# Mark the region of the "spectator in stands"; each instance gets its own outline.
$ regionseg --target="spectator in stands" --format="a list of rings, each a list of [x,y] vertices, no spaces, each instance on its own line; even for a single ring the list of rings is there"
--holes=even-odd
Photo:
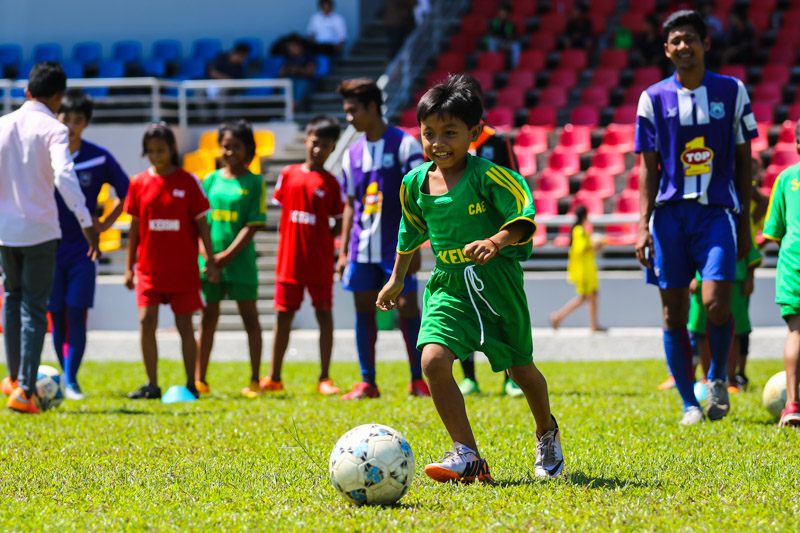
[[[307,33],[314,45],[314,51],[320,53],[328,55],[337,56],[341,53],[346,42],[347,36],[346,22],[343,16],[333,11],[334,4],[332,0],[319,0],[319,10],[310,17],[307,28]]]
[[[390,59],[394,57],[403,45],[407,36],[412,32],[415,26],[414,10],[417,0],[393,0],[386,2],[384,9],[384,22],[389,38],[389,48],[388,53]]]
[[[752,25],[748,22],[744,13],[736,7],[729,13],[729,22],[726,34],[726,39],[727,46],[722,55],[722,64],[739,64],[748,65],[753,61],[752,52],[756,46],[755,31]]]
[[[307,49],[306,42],[298,36],[296,36],[287,40],[285,44],[286,48],[285,60],[279,72],[279,77],[288,78],[292,79],[293,83],[293,90],[294,104],[296,108],[305,105],[314,88],[314,77],[317,65],[314,55]]]
[[[591,20],[588,16],[588,5],[581,3],[577,3],[574,7],[572,12],[567,21],[565,31],[564,44],[565,48],[574,48],[590,50],[593,45],[592,35],[593,29],[593,25]]]
[[[489,21],[486,37],[486,48],[490,51],[503,51],[509,54],[512,69],[516,67],[521,50],[520,44],[515,41],[515,30],[513,22],[510,19],[510,6],[507,4],[499,4],[496,16]]]
[[[246,64],[246,60],[251,50],[250,45],[242,42],[236,44],[232,50],[218,54],[213,64],[209,69],[209,76],[214,79],[242,79],[247,77]]]
[[[634,48],[631,52],[631,60],[632,66],[638,67],[643,66],[655,66],[664,67],[665,59],[663,41],[663,37],[661,33],[659,21],[657,15],[650,15],[645,18],[644,31],[636,37],[636,44]]]
[[[431,10],[430,0],[417,0],[416,5],[414,9],[414,15],[415,21],[418,26],[421,25],[425,17]]]
[[[701,12],[707,26],[708,34],[711,40],[711,48],[706,54],[706,63],[709,68],[718,68],[721,60],[721,51],[725,50],[726,38],[722,22],[715,14],[715,6],[713,0],[708,0],[701,5]]]

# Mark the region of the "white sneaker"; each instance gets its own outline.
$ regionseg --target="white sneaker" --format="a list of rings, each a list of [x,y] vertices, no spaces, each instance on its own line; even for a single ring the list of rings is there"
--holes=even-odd
[[[700,408],[695,406],[689,406],[685,411],[683,417],[680,422],[680,424],[685,426],[699,424],[705,417],[705,416]]]
[[[439,482],[447,482],[458,481],[464,483],[471,483],[477,480],[483,482],[492,481],[487,462],[481,458],[472,450],[458,442],[454,446],[455,451],[445,452],[444,456],[440,462],[426,465],[424,470],[426,475]]]
[[[78,400],[76,401],[84,400],[85,397],[80,388],[77,384],[68,384],[65,389],[65,398],[69,400]]]
[[[728,393],[728,385],[727,380],[709,380],[706,404],[706,413],[709,419],[713,421],[722,419],[727,415],[730,409],[730,405]]]
[[[536,449],[536,455],[534,467],[534,473],[536,477],[547,478],[552,478],[557,477],[563,472],[564,463],[562,449],[560,439],[560,432],[555,418],[553,417],[555,428],[545,433],[541,438],[537,438]]]

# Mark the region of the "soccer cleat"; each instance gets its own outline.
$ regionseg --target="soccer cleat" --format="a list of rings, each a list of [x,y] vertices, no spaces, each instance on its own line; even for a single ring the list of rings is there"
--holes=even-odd
[[[705,417],[703,410],[696,406],[689,406],[684,412],[684,414],[680,422],[680,424],[685,426],[699,424]]]
[[[746,392],[749,384],[749,379],[742,373],[738,373],[735,378],[736,384],[741,391]]]
[[[162,394],[160,387],[153,386],[148,383],[144,385],[138,389],[127,394],[127,398],[132,399],[160,399]]]
[[[661,391],[662,390],[666,390],[672,388],[676,386],[674,377],[670,375],[665,381],[661,383],[657,386],[657,390]]]
[[[452,482],[471,483],[477,480],[483,482],[490,482],[492,478],[486,460],[481,458],[473,451],[462,445],[456,444],[453,451],[447,451],[440,462],[426,465],[424,471],[431,478],[438,482]]]
[[[734,382],[729,382],[727,389],[729,395],[732,394],[737,394],[741,392],[743,392],[743,390],[739,385],[737,382],[733,381]]]
[[[210,391],[210,386],[205,382],[199,380],[195,380],[194,385],[195,383],[195,387],[199,394],[204,395],[210,394],[211,390]]]
[[[317,392],[323,395],[331,395],[341,393],[341,388],[334,386],[332,381],[330,378],[326,378],[319,381],[317,387]]]
[[[713,421],[722,419],[727,415],[730,409],[730,403],[728,395],[728,388],[725,380],[709,380],[707,386],[706,413],[709,419]]]
[[[542,478],[554,478],[559,476],[563,472],[564,463],[560,435],[560,430],[554,417],[552,417],[556,428],[544,433],[541,437],[537,437],[536,448],[536,453],[534,467],[534,476]]]
[[[464,378],[459,384],[459,388],[463,396],[466,396],[474,394],[479,394],[480,390],[476,381],[469,378]]]
[[[413,379],[409,385],[409,391],[410,395],[418,397],[429,397],[431,396],[429,388],[426,382],[422,379]]]
[[[507,377],[504,386],[503,393],[511,397],[520,397],[524,395],[524,394],[520,387],[511,379]]]
[[[200,394],[196,387],[193,383],[187,383],[186,389],[190,392],[195,399],[199,399],[200,398]]]
[[[780,427],[800,427],[800,404],[797,402],[787,402],[784,410],[782,411],[780,421],[778,425]]]
[[[377,386],[366,382],[359,382],[354,385],[352,389],[341,397],[342,400],[358,400],[372,398],[378,398],[380,394]]]
[[[66,399],[79,401],[85,399],[84,395],[81,390],[80,386],[76,383],[71,383],[66,386],[64,392]]]
[[[262,391],[279,391],[283,390],[283,386],[282,381],[273,381],[270,376],[265,376],[259,379],[259,386]]]
[[[7,403],[7,407],[12,410],[20,413],[31,414],[40,414],[39,401],[37,395],[32,393],[31,398],[27,396],[21,387],[17,387],[8,398]]]
[[[258,381],[251,381],[249,385],[241,390],[242,395],[248,398],[255,398],[262,394],[262,389],[261,391],[260,385]]]
[[[0,389],[4,395],[9,396],[13,393],[16,388],[17,388],[18,384],[17,380],[13,380],[9,377],[5,377],[0,384]]]

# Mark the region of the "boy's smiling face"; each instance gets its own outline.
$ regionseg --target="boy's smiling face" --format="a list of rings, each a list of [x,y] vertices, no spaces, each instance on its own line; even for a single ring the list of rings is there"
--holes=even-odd
[[[421,135],[422,143],[426,156],[441,169],[450,169],[462,164],[472,142],[476,140],[481,130],[481,126],[477,125],[471,128],[462,120],[450,115],[441,115],[434,113],[422,119],[421,124]]]

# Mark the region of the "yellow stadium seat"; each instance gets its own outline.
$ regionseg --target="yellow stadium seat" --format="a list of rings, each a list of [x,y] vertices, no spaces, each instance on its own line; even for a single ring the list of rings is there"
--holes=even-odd
[[[99,239],[99,247],[101,252],[105,253],[117,250],[121,248],[121,232],[117,229],[112,228],[100,234]]]
[[[218,133],[215,129],[214,130],[206,131],[201,135],[198,148],[213,154],[215,158],[220,156],[221,150],[218,141]]]
[[[261,163],[260,158],[261,157],[258,156],[254,157],[250,164],[248,168],[252,173],[257,174],[261,174]]]
[[[103,205],[109,198],[109,183],[104,183],[101,188],[98,194],[97,199],[97,205]]]
[[[255,131],[254,134],[256,145],[256,153],[257,157],[263,157],[267,158],[272,156],[275,151],[275,136],[273,132],[268,130],[261,130],[259,131]]]
[[[216,170],[216,162],[213,156],[205,150],[199,150],[185,154],[183,158],[183,169],[187,172],[192,173],[202,180],[210,173]]]

